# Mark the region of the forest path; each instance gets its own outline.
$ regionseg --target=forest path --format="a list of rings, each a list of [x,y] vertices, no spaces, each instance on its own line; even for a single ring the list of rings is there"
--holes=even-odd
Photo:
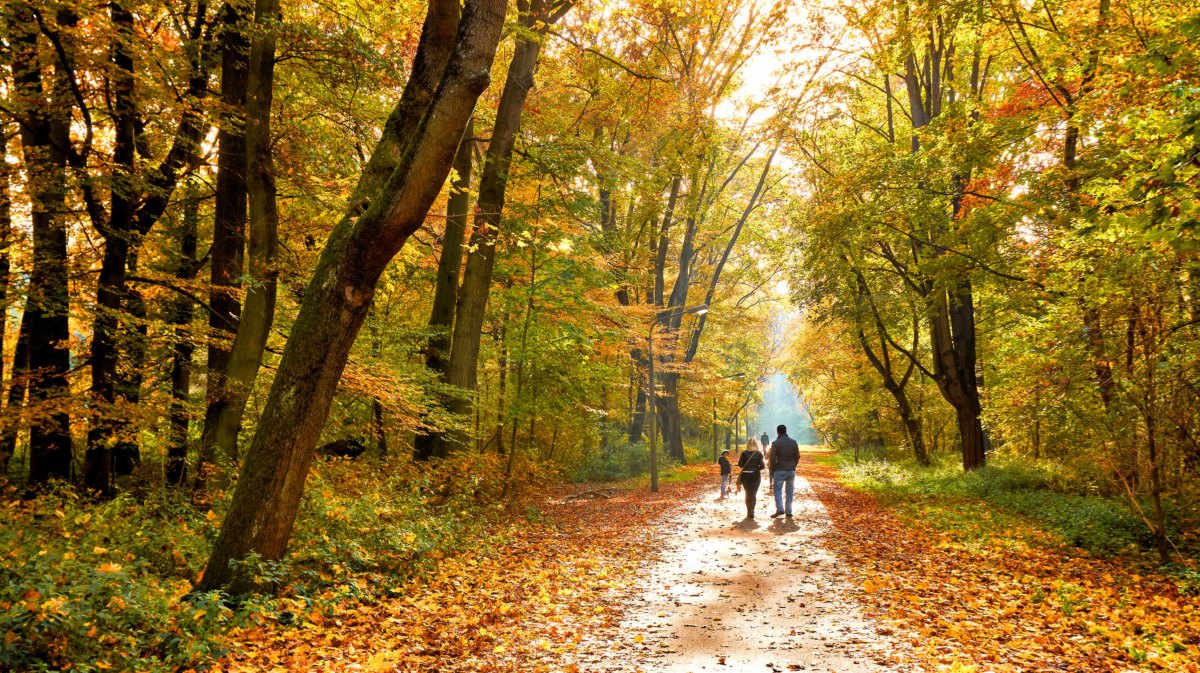
[[[770,519],[774,499],[764,485],[758,500],[757,520],[745,520],[744,494],[717,500],[715,488],[708,488],[656,523],[662,553],[646,569],[624,608],[616,638],[585,641],[578,654],[578,670],[595,672],[696,673],[703,671],[794,671],[851,673],[899,670],[887,667],[885,653],[895,647],[862,612],[840,562],[822,543],[827,536],[836,534],[826,510],[805,478],[797,475],[793,519]]]

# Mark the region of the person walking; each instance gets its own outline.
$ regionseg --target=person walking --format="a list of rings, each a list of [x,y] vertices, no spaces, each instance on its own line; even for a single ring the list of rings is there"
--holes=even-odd
[[[720,468],[720,493],[719,500],[724,500],[727,495],[732,472],[732,466],[728,458],[729,450],[723,450],[718,461]]]
[[[770,459],[771,480],[774,496],[776,511],[771,516],[775,518],[782,516],[792,519],[792,513],[795,473],[800,457],[798,445],[795,441],[787,435],[787,427],[780,424],[777,428],[778,437],[772,444]],[[783,496],[786,487],[786,506]]]
[[[773,487],[773,471],[771,468],[771,457],[773,446],[769,440],[765,431],[760,438],[760,442],[763,448],[764,457],[767,465],[768,479],[765,485],[769,493]]]
[[[758,439],[751,437],[738,460],[738,465],[741,470],[739,476],[739,482],[745,489],[747,520],[753,520],[758,490],[761,483],[761,472],[765,467],[765,462]]]

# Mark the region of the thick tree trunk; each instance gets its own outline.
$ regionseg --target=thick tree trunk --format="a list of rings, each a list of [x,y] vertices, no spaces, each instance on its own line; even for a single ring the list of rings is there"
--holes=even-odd
[[[639,376],[636,383],[636,395],[635,402],[628,432],[628,440],[630,444],[641,442],[645,431],[645,424],[647,413],[647,392]]]
[[[30,483],[37,484],[53,478],[70,479],[73,461],[69,414],[64,406],[71,395],[66,377],[70,367],[68,311],[69,306],[66,201],[67,148],[70,142],[70,97],[62,62],[57,63],[50,97],[54,104],[46,104],[38,51],[38,24],[28,3],[15,1],[8,8],[9,31],[14,87],[22,106],[18,110],[31,214],[33,241],[33,256],[26,310],[29,323],[29,367],[37,375],[28,381],[29,405],[37,408],[30,429]]]
[[[931,312],[930,325],[934,378],[943,397],[955,409],[962,450],[964,470],[972,470],[984,466],[986,442],[979,417],[981,409],[976,368],[976,334],[973,297],[970,280],[964,276],[955,279],[949,291],[926,279],[922,280],[922,296]],[[929,77],[922,88],[922,74],[915,53],[909,53],[905,62],[905,79],[913,131],[926,126],[940,114],[944,92],[939,77]],[[966,175],[959,175],[954,179],[956,192],[947,215],[947,222],[955,222],[961,209],[963,190],[970,177],[968,170]],[[939,63],[945,55],[945,43],[927,44],[925,57],[928,62]],[[984,83],[974,77],[971,83],[972,94],[979,96]],[[913,153],[920,151],[919,137],[914,133],[911,140]],[[934,227],[945,236],[946,224],[940,223]]]
[[[182,486],[187,480],[187,456],[189,445],[189,432],[191,416],[188,407],[190,397],[192,362],[195,347],[191,327],[194,316],[194,306],[191,298],[180,296],[175,299],[170,323],[174,326],[174,339],[171,378],[171,396],[167,458],[165,473],[167,484]],[[199,199],[197,184],[194,180],[189,183],[188,196],[182,219],[182,229],[179,233],[181,249],[174,276],[182,281],[193,280],[199,271],[197,242]]]
[[[247,93],[245,144],[248,161],[246,182],[249,216],[249,236],[247,249],[252,282],[247,292],[223,380],[219,382],[217,398],[223,402],[218,406],[212,436],[218,452],[226,456],[238,456],[237,442],[245,408],[259,369],[273,322],[277,292],[278,214],[270,129],[276,35],[274,28],[281,18],[279,2],[259,2],[255,8],[254,37],[250,51]]]
[[[437,273],[435,290],[429,325],[433,333],[426,348],[426,366],[444,381],[447,377],[453,324],[458,291],[459,273],[462,263],[462,249],[470,201],[470,177],[472,165],[473,123],[469,122],[459,146],[454,165],[455,179],[451,182],[446,221]],[[440,438],[439,433],[419,432],[414,439],[414,460],[426,460],[433,457],[444,457],[448,445]],[[451,400],[443,398],[440,403],[449,407]]]
[[[136,115],[134,95],[134,65],[132,52],[133,16],[119,1],[110,4],[110,14],[114,33],[111,46],[114,136],[113,140],[111,204],[107,223],[97,223],[105,240],[104,253],[97,282],[96,313],[94,317],[91,350],[91,395],[96,417],[89,431],[84,466],[84,486],[107,497],[112,495],[113,446],[125,425],[116,407],[118,371],[120,316],[126,293],[127,265],[133,229],[136,188],[131,182],[134,178]]]
[[[681,464],[686,464],[686,459],[682,437],[682,415],[678,395],[680,376],[676,372],[660,375],[661,386],[656,416],[660,427],[662,438],[662,445],[667,457]]]
[[[981,408],[975,369],[976,361],[974,311],[973,298],[969,281],[960,281],[959,287],[952,300],[944,294],[938,294],[934,300],[935,312],[931,319],[931,343],[934,360],[934,378],[943,396],[955,409],[963,459],[964,470],[974,470],[984,465],[986,445],[980,419]]]
[[[227,373],[230,350],[227,340],[233,339],[240,320],[241,304],[238,294],[244,267],[245,232],[247,216],[245,109],[248,92],[249,50],[247,27],[252,15],[252,4],[247,0],[229,0],[225,3],[221,32],[221,98],[223,111],[217,132],[217,169],[214,211],[213,238],[210,250],[210,338],[207,350],[206,410],[200,444],[197,477],[203,481],[206,472],[216,461],[217,422],[228,400],[222,397],[227,391],[223,384]]]
[[[501,0],[467,0],[451,56],[426,114],[414,109],[421,121],[393,173],[361,215],[353,208],[336,226],[318,262],[285,349],[250,447],[228,512],[197,590],[227,588],[235,593],[253,588],[253,579],[237,572],[233,564],[254,552],[271,561],[284,556],[315,446],[353,342],[368,312],[378,278],[412,232],[419,228],[443,185],[465,127],[477,99],[487,85],[504,18],[506,4]],[[416,84],[410,79],[400,105],[410,103]],[[458,3],[433,0],[430,13]]]

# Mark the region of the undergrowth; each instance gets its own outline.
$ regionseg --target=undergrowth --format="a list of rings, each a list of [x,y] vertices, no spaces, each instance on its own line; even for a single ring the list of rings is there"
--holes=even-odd
[[[233,626],[288,620],[297,604],[319,610],[345,600],[363,600],[397,591],[405,581],[435,569],[440,559],[466,548],[499,544],[507,527],[497,524],[506,515],[498,500],[504,468],[495,456],[468,456],[420,472],[407,459],[384,462],[335,460],[314,465],[285,563],[248,562],[249,570],[277,587],[276,595],[235,600],[218,592],[188,595],[202,570],[227,504],[227,493],[214,493],[198,505],[181,492],[158,491],[96,503],[66,488],[21,500],[16,487],[6,487],[0,495],[0,671],[103,670],[171,671],[200,668],[226,652],[223,636]]]
[[[965,539],[992,537],[999,531],[1033,542],[1037,535],[1020,533],[1030,520],[1062,542],[1101,556],[1151,549],[1154,540],[1150,532],[1125,501],[1100,495],[1098,478],[1084,470],[1076,470],[1060,465],[997,455],[982,469],[964,473],[954,456],[924,468],[911,461],[862,460],[858,462],[840,455],[837,460],[843,479],[851,486],[876,493],[891,505],[925,520],[936,529]]]

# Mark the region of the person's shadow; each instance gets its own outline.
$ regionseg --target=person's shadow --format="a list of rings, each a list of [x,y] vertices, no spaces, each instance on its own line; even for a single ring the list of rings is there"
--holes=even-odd
[[[781,517],[772,520],[768,529],[771,532],[780,535],[798,531],[799,527],[793,518],[785,518]]]
[[[745,530],[753,530],[761,527],[761,524],[755,519],[754,519],[748,517],[734,525],[740,529]]]

